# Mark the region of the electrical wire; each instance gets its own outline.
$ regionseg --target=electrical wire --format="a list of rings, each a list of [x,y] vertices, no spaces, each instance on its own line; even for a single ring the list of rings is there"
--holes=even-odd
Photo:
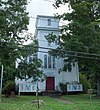
[[[60,51],[62,51],[62,52],[67,52],[68,53],[84,54],[84,55],[90,55],[90,56],[100,56],[100,54],[94,54],[94,53],[79,52],[79,51],[62,50],[60,49]],[[41,49],[55,50],[54,48],[49,48],[50,47],[32,46],[32,45],[28,45],[28,48],[41,48]],[[7,43],[10,44],[10,46],[8,46],[9,48],[17,49],[15,47],[11,47],[11,44],[10,43]],[[24,47],[24,46],[27,46],[27,45],[21,45],[22,46]],[[18,47],[20,50],[22,47]],[[5,47],[5,46],[0,45],[0,46]],[[6,42],[3,42],[3,43],[6,43]],[[56,49],[56,50],[59,50],[59,49]],[[2,42],[0,42],[1,44]],[[19,45],[20,46],[20,45]]]
[[[99,62],[100,58],[88,57],[76,55],[66,54],[68,55],[64,55],[65,56],[64,58],[68,57],[72,57],[85,59],[94,60],[98,60]],[[38,51],[36,52],[48,54],[49,52],[42,51]],[[62,56],[63,56],[63,54],[61,54]],[[5,60],[8,61],[10,60]],[[57,55],[58,55],[58,54],[57,53]]]
[[[71,43],[73,44],[68,44],[66,45],[75,46],[80,46],[86,48],[84,49],[89,48],[94,48],[94,46],[86,46],[79,44]],[[37,40],[41,42],[47,43],[47,41],[45,40]],[[100,49],[100,47],[95,47],[95,49]]]
[[[96,60],[100,60],[100,58],[87,57],[83,56],[76,55],[66,54],[65,56],[64,54],[65,57],[63,58],[68,57],[73,57],[80,58],[89,59],[93,60],[91,59]],[[50,53],[48,52],[42,51],[38,51],[38,52],[43,53]],[[62,56],[63,56],[63,54],[61,54]],[[56,54],[57,54],[57,53],[56,52]]]
[[[62,52],[69,53],[71,54],[66,54],[65,56],[67,57],[67,56],[81,58],[85,58],[89,59],[100,60],[99,58],[93,58],[96,57],[100,57],[100,54],[92,54],[83,52],[71,51],[65,50],[67,51],[63,50],[60,50],[59,52],[59,50],[58,48],[59,55],[58,54],[57,52],[56,55],[59,56],[60,55],[65,55],[61,53]],[[30,47],[33,48],[37,48],[51,50],[56,50],[53,48],[42,47],[34,46],[28,46],[29,49]],[[32,53],[32,50],[23,48],[18,48],[18,50],[27,51],[31,51]],[[92,57],[84,56],[76,55],[72,55],[72,54],[76,54],[77,52],[77,54],[88,55]],[[38,50],[37,52],[46,53],[50,53],[48,52]],[[11,47],[11,46],[8,48],[17,49],[15,47]],[[3,47],[5,46],[0,46]]]

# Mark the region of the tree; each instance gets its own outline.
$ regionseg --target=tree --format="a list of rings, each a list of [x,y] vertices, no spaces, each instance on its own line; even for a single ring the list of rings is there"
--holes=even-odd
[[[19,62],[16,63],[18,63],[18,67],[16,69],[16,76],[22,79],[26,79],[27,76],[29,80],[30,77],[31,79],[32,77],[34,81],[37,77],[42,77],[43,72],[42,69],[42,62],[39,58],[38,60],[37,54],[38,50],[38,44],[37,40],[33,40],[35,41],[27,45],[24,45],[24,46],[20,48],[23,54],[22,57]],[[24,51],[26,52],[23,52]]]
[[[67,12],[61,15],[56,14],[58,15],[55,16],[61,19],[69,21],[68,22],[68,24],[61,27],[61,32],[60,39],[64,42],[60,42],[58,49],[56,51],[60,49],[64,54],[65,52],[65,55],[63,56],[68,56],[68,58],[67,62],[74,61],[78,61],[79,65],[79,69],[85,73],[86,75],[86,73],[90,74],[88,76],[93,78],[96,77],[97,79],[97,92],[99,96],[100,94],[100,57],[100,24],[99,26],[100,20],[100,1],[98,0],[55,0],[55,2],[54,6],[57,8],[59,8],[61,4],[65,4],[63,5],[69,4],[69,8],[73,11],[69,13]],[[52,35],[51,38],[49,35],[49,39],[52,39]],[[67,51],[67,55],[66,54]],[[97,60],[98,58],[99,60]]]
[[[30,78],[32,78],[34,82],[36,80],[38,79],[36,78],[42,78],[43,76],[43,72],[41,68],[42,68],[42,61],[39,59],[33,56],[33,57],[32,59],[32,54],[31,57],[30,61],[27,61],[27,58],[25,61],[25,59],[19,63],[16,73],[18,78],[19,77],[21,79],[26,79],[26,80]]]
[[[25,59],[28,57],[32,57],[32,55],[36,55],[38,50],[37,46],[38,47],[38,43],[37,40],[34,40],[31,44],[28,44],[28,45],[21,45],[18,47],[18,52],[20,53],[18,55],[20,55],[20,57],[19,56],[18,57],[16,56],[16,59],[14,61],[11,61],[14,62],[13,64],[10,64],[11,62],[9,62],[9,65],[6,64],[5,68],[4,68],[4,79],[3,79],[4,81],[3,82],[9,81],[8,80],[15,80],[15,77],[19,77],[18,73],[19,74],[18,71],[20,71],[20,70],[18,70],[19,68],[16,68],[17,65],[18,65],[19,62],[17,61],[20,60],[20,63],[23,64],[23,66],[25,66],[24,64],[26,63],[26,68],[28,65],[26,62],[24,63]],[[38,66],[35,61],[33,61],[35,63],[34,65],[38,67]],[[30,73],[30,72],[27,72],[27,75],[28,75],[28,73]],[[25,68],[24,72],[27,69]],[[13,47],[15,49],[16,47]],[[37,60],[40,60],[36,58]],[[17,60],[17,59],[19,59]],[[17,62],[15,63],[15,62]],[[38,76],[38,74],[37,75]],[[31,67],[30,67],[31,68]]]
[[[27,0],[0,0],[0,64],[3,64],[4,66],[4,83],[7,80],[14,80],[15,78],[15,70],[16,70],[15,66],[15,62],[17,58],[21,58],[21,57],[26,55],[26,54],[30,53],[30,52],[29,48],[23,45],[24,42],[31,38],[31,36],[26,34],[28,29],[27,26],[29,23],[28,11],[27,13],[26,10]],[[34,54],[34,50],[36,51],[36,49],[33,50],[34,49],[31,49],[31,53],[33,52]],[[25,49],[26,47],[27,51]],[[32,48],[31,46],[30,48]]]

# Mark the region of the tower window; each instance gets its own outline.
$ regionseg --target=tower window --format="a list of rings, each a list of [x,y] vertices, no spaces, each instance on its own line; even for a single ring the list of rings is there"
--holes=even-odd
[[[53,68],[55,68],[55,57],[53,55]]]
[[[48,26],[51,26],[51,19],[48,19]]]
[[[51,68],[51,56],[48,56],[48,68]]]
[[[44,55],[44,68],[47,68],[47,55]]]

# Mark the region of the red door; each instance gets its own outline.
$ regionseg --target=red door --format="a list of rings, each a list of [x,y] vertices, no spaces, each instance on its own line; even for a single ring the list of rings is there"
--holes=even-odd
[[[55,90],[55,81],[54,77],[47,77],[46,84],[46,90]]]

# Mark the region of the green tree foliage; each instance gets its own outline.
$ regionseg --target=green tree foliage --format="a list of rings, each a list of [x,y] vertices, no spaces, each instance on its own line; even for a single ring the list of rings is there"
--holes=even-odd
[[[6,82],[4,88],[3,89],[3,93],[7,94],[6,95],[6,97],[10,97],[12,94],[13,93],[14,93],[13,96],[15,94],[16,90],[16,86],[15,88],[16,85],[14,81],[9,80],[9,81]]]
[[[83,86],[83,90],[86,94],[87,92],[87,90],[91,88],[91,85],[89,80],[87,80],[87,75],[81,73],[80,76],[80,82]]]
[[[94,60],[96,57],[96,59],[100,58],[100,24],[100,1],[98,0],[55,0],[55,2],[54,6],[57,8],[59,8],[61,4],[65,5],[67,4],[72,11],[69,14],[68,12],[61,14],[63,15],[59,15],[57,14],[56,16],[61,19],[64,20],[68,21],[68,24],[63,25],[61,28],[61,32],[60,39],[64,42],[60,42],[58,49],[59,51],[59,49],[66,53],[66,51],[68,55],[65,56],[68,56],[68,61],[78,61],[80,70],[85,73],[87,72],[90,75],[88,76],[93,76],[93,75],[97,77],[97,83],[98,93],[100,96],[100,81],[98,80],[100,76],[100,60]],[[84,59],[82,58],[80,58],[80,56],[84,57]],[[97,54],[95,55],[90,55],[92,54]],[[89,53],[90,54],[85,54],[85,53]],[[50,37],[51,39],[53,38],[51,37]],[[63,52],[58,52],[61,53]]]
[[[25,41],[26,38],[20,34],[23,34],[27,29],[27,25],[29,24],[29,20],[28,13],[26,11],[27,0],[20,0],[22,1],[16,0],[0,0],[0,61],[2,65],[3,63],[4,67],[4,81],[10,79],[8,80],[13,79],[14,79],[15,63],[16,58],[20,58],[20,57],[22,54],[19,49],[24,41]]]
[[[0,8],[0,59],[2,63],[2,64],[6,64],[9,63],[10,65],[12,60],[13,62],[16,58],[16,55],[18,58],[18,54],[19,54],[17,50],[15,49],[19,49],[18,48],[19,43],[20,45],[24,42],[25,38],[20,36],[22,35],[20,34],[23,34],[27,29],[27,25],[29,24],[29,20],[28,13],[26,11],[27,0],[20,0],[22,1],[16,0],[1,0],[0,5],[1,5]],[[16,48],[13,48],[14,47]]]
[[[23,54],[21,59],[17,59],[17,62],[15,63],[18,63],[18,67],[16,69],[15,75],[16,74],[15,76],[21,79],[33,78],[34,81],[38,76],[38,78],[41,77],[39,78],[43,77],[42,65],[42,61],[41,60],[37,58],[38,44],[37,40],[34,40],[33,42],[27,45],[24,45],[24,46],[20,48]],[[24,51],[26,52],[23,52]],[[18,61],[19,60],[21,61]]]
[[[41,60],[36,58],[37,57],[33,57],[33,58],[31,58],[29,62],[26,58],[26,61],[25,59],[20,62],[16,71],[17,78],[18,77],[21,79],[26,79],[26,80],[30,78],[33,78],[33,81],[37,80],[37,78],[42,78],[43,76],[43,72],[41,68],[42,68],[42,61]],[[32,57],[32,55],[30,56]]]
[[[1,66],[3,63],[4,67],[4,77],[3,82],[6,82],[8,80],[14,80],[16,75],[16,73],[15,62],[17,58],[21,59],[27,57],[29,55],[36,53],[37,49],[38,48],[34,48],[34,46],[37,46],[37,41],[33,41],[33,43],[28,45],[23,45],[23,43],[30,39],[31,40],[33,40],[32,35],[28,34],[27,33],[27,29],[28,31],[27,25],[29,24],[29,20],[28,13],[26,10],[27,0],[0,0],[0,62]],[[28,66],[30,71],[31,71],[33,65],[32,64],[29,68],[30,64],[25,65]],[[38,67],[37,63],[35,60],[35,62],[37,66]],[[28,72],[29,74],[29,71]]]

